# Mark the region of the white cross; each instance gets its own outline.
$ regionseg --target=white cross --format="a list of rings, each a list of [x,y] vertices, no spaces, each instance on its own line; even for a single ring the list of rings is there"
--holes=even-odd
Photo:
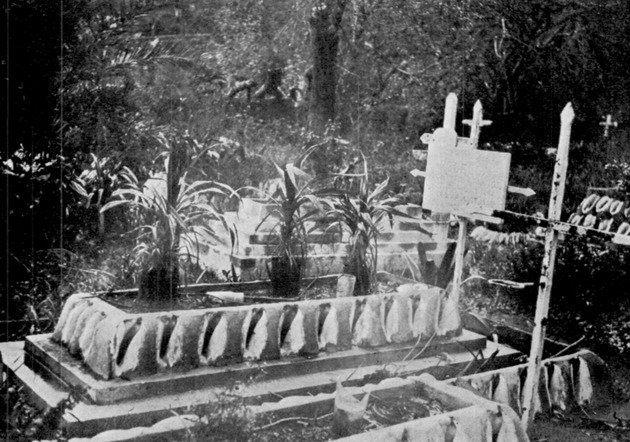
[[[483,119],[483,111],[481,102],[478,100],[475,104],[473,108],[473,115],[472,119],[466,119],[462,121],[462,123],[471,127],[470,132],[470,140],[472,149],[477,148],[479,140],[480,131],[481,127],[491,125],[492,121]]]
[[[609,128],[612,127],[616,128],[618,126],[618,122],[616,121],[612,122],[612,116],[613,115],[609,114],[604,117],[601,118],[605,118],[605,121],[599,123],[600,126],[604,126],[604,137],[607,138],[609,134]]]

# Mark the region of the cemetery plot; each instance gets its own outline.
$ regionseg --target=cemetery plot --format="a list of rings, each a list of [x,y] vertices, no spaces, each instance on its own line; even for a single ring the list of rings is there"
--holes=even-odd
[[[147,431],[166,432],[165,424],[158,422],[174,410],[187,410],[216,399],[223,384],[240,384],[238,395],[250,405],[260,423],[261,437],[278,440],[277,419],[296,422],[304,410],[316,410],[303,425],[310,439],[347,436],[344,440],[360,440],[368,435],[378,440],[402,440],[409,437],[465,437],[477,431],[476,440],[527,441],[526,426],[536,413],[596,402],[591,373],[599,371],[597,358],[587,352],[543,362],[542,351],[558,233],[571,233],[560,220],[572,110],[565,109],[548,220],[536,219],[547,227],[546,247],[533,343],[528,364],[488,373],[504,364],[512,364],[519,353],[462,329],[458,304],[468,219],[500,220],[496,216],[523,216],[503,211],[508,187],[509,155],[477,151],[480,128],[485,124],[480,103],[475,105],[470,138],[459,138],[453,129],[457,97],[448,96],[444,127],[430,137],[425,209],[459,215],[459,230],[452,291],[420,283],[400,284],[392,292],[352,297],[332,297],[332,293],[319,299],[285,299],[281,302],[268,302],[260,294],[248,295],[231,282],[209,295],[211,305],[197,302],[173,310],[173,303],[158,311],[124,306],[125,292],[110,297],[76,293],[67,300],[53,334],[27,337],[24,353],[13,359],[9,367],[39,402],[49,404],[72,389],[82,397],[79,403],[63,420],[73,434],[92,434],[113,424],[128,427],[151,423]],[[390,231],[391,246],[406,249],[396,242],[420,242],[417,251],[428,262],[428,244],[448,245],[448,234],[420,229],[421,240],[405,231],[403,221]],[[261,232],[267,244],[263,244],[258,229],[244,232],[249,239],[243,253],[264,261],[273,242],[273,229]],[[246,207],[261,214],[269,209],[252,203]],[[284,436],[303,438],[293,428]],[[427,373],[451,380],[441,383]],[[324,392],[324,396],[294,396]],[[176,424],[190,429],[189,421]],[[369,382],[387,378],[376,386]],[[326,232],[319,232],[319,240],[327,237]]]
[[[436,339],[428,348],[431,353],[440,348],[457,348],[458,344],[437,338],[452,334],[451,323],[445,319],[444,291],[419,284],[398,287],[398,291],[389,294],[216,308],[149,313],[127,313],[98,298],[83,294],[74,295],[66,304],[54,334],[27,338],[26,350],[34,359],[26,359],[31,364],[54,373],[63,373],[62,378],[67,384],[80,386],[93,402],[106,403],[152,394],[158,394],[167,382],[170,390],[184,391],[203,381],[210,386],[224,381],[224,370],[215,368],[230,365],[235,367],[230,376],[244,379],[255,371],[256,367],[240,365],[243,361],[269,361],[290,359],[266,368],[269,376],[281,376],[289,363],[294,371],[324,369],[332,365],[347,366],[363,361],[370,364],[385,360],[394,361],[408,353],[414,341]],[[462,339],[473,349],[483,346],[483,341],[467,333]],[[112,379],[120,379],[134,382],[111,387],[106,381]],[[310,358],[306,360],[290,360],[294,357]],[[82,369],[80,360],[89,370]]]

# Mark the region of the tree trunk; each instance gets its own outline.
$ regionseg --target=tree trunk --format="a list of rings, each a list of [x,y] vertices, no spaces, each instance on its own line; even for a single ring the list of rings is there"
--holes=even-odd
[[[343,14],[346,4],[346,0],[326,0],[313,10],[310,20],[312,39],[312,58],[313,62],[309,117],[309,127],[314,132],[320,135],[324,132],[326,125],[334,121],[336,113],[336,69],[339,41],[339,31]]]

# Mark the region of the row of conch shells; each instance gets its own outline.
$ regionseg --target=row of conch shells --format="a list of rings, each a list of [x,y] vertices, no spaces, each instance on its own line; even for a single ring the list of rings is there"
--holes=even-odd
[[[547,363],[541,367],[541,371],[538,391],[534,398],[535,409],[533,414],[557,410],[561,412],[565,411],[573,405],[582,406],[588,405],[592,401],[593,393],[593,387],[589,365],[584,357],[579,356],[572,360],[565,360]],[[502,370],[497,373],[486,373],[472,376],[465,379],[469,387],[485,398],[509,406],[520,415],[522,411],[524,396],[523,389],[527,368],[520,366]]]
[[[64,307],[52,337],[54,341],[64,344],[73,356],[81,358],[92,371],[103,378],[135,378],[169,369],[190,369],[195,367],[249,361],[272,360],[295,355],[312,357],[319,353],[350,349],[354,346],[370,347],[411,342],[432,337],[458,335],[461,331],[461,321],[455,299],[439,288],[418,284],[407,284],[399,287],[397,292],[388,294],[220,308],[216,309],[147,314],[129,314],[114,308],[100,299],[89,295],[79,294],[71,296]]]
[[[586,197],[580,204],[575,212],[570,215],[567,221],[568,223],[612,233],[616,233],[622,235],[630,235],[630,202],[615,199],[608,196],[603,196],[595,193]]]

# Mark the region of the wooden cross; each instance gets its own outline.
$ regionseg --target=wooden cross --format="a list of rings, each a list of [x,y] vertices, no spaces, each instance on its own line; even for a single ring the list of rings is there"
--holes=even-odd
[[[524,387],[523,411],[522,422],[525,429],[533,419],[540,375],[543,351],[558,241],[560,234],[578,234],[607,239],[616,244],[630,245],[630,237],[568,224],[560,221],[561,210],[564,196],[568,162],[568,157],[571,129],[575,115],[570,102],[561,113],[561,128],[556,157],[548,215],[546,219],[510,212],[502,209],[491,211],[492,217],[519,219],[537,223],[546,228],[545,249],[541,270],[533,336],[528,363],[527,378]],[[460,138],[453,139],[454,125],[454,110],[456,106],[456,97],[452,97],[450,112],[445,114],[445,126],[439,129],[431,136],[423,137],[432,143],[429,150],[433,147],[450,146],[450,151],[455,145],[462,146],[477,147],[480,127],[488,124],[482,119],[481,104],[474,106],[478,108],[471,121],[471,138],[474,142],[462,143]],[[459,227],[452,297],[459,298],[468,219],[479,218],[474,209],[470,214],[466,213],[459,217]],[[442,207],[433,196],[425,195],[428,207]],[[428,193],[428,183],[424,189]],[[476,198],[476,193],[470,193]],[[489,214],[485,211],[482,215]],[[431,161],[427,165],[428,170]]]
[[[455,140],[455,146],[460,147],[476,149],[478,146],[481,127],[491,125],[492,121],[483,119],[483,111],[482,104],[478,99],[473,108],[473,115],[472,119],[465,119],[461,122],[466,125],[470,126],[470,138],[458,137],[455,131],[457,108],[457,97],[454,93],[450,93],[446,99],[443,124],[442,128],[432,134],[426,133],[421,136],[421,141],[425,144],[429,144],[436,141],[436,137],[446,138],[445,143]]]
[[[612,121],[612,116],[611,114],[607,114],[604,118],[605,118],[605,121],[599,123],[599,125],[604,127],[604,137],[607,138],[609,134],[609,128],[614,127],[615,129],[618,125],[618,121]]]
[[[490,216],[491,209],[504,208],[506,190],[529,196],[535,193],[530,189],[524,189],[508,186],[510,154],[505,153],[477,150],[481,127],[489,125],[490,121],[484,120],[481,102],[477,101],[473,110],[473,118],[467,121],[471,128],[471,138],[458,137],[455,128],[457,105],[457,96],[450,93],[446,100],[443,126],[431,134],[424,134],[421,139],[430,146],[426,172],[413,170],[411,175],[426,177],[423,207],[438,213],[448,213],[457,215],[459,224],[457,244],[454,260],[455,264],[452,291],[450,295],[454,304],[459,301],[469,220],[481,220],[486,222],[501,223],[502,219]]]
[[[476,149],[478,146],[479,139],[481,127],[491,125],[493,121],[489,120],[483,120],[483,111],[481,102],[477,100],[473,108],[473,115],[472,119],[466,119],[461,122],[464,124],[470,126],[470,148]]]
[[[561,129],[553,177],[551,198],[550,198],[548,218],[550,224],[547,228],[545,239],[545,250],[542,265],[536,309],[535,322],[528,364],[527,378],[524,387],[523,413],[522,418],[523,426],[527,429],[528,424],[533,420],[536,394],[538,388],[543,350],[553,277],[559,232],[552,225],[560,220],[561,211],[564,195],[568,162],[568,154],[572,124],[575,116],[571,103],[567,103],[561,114]]]

